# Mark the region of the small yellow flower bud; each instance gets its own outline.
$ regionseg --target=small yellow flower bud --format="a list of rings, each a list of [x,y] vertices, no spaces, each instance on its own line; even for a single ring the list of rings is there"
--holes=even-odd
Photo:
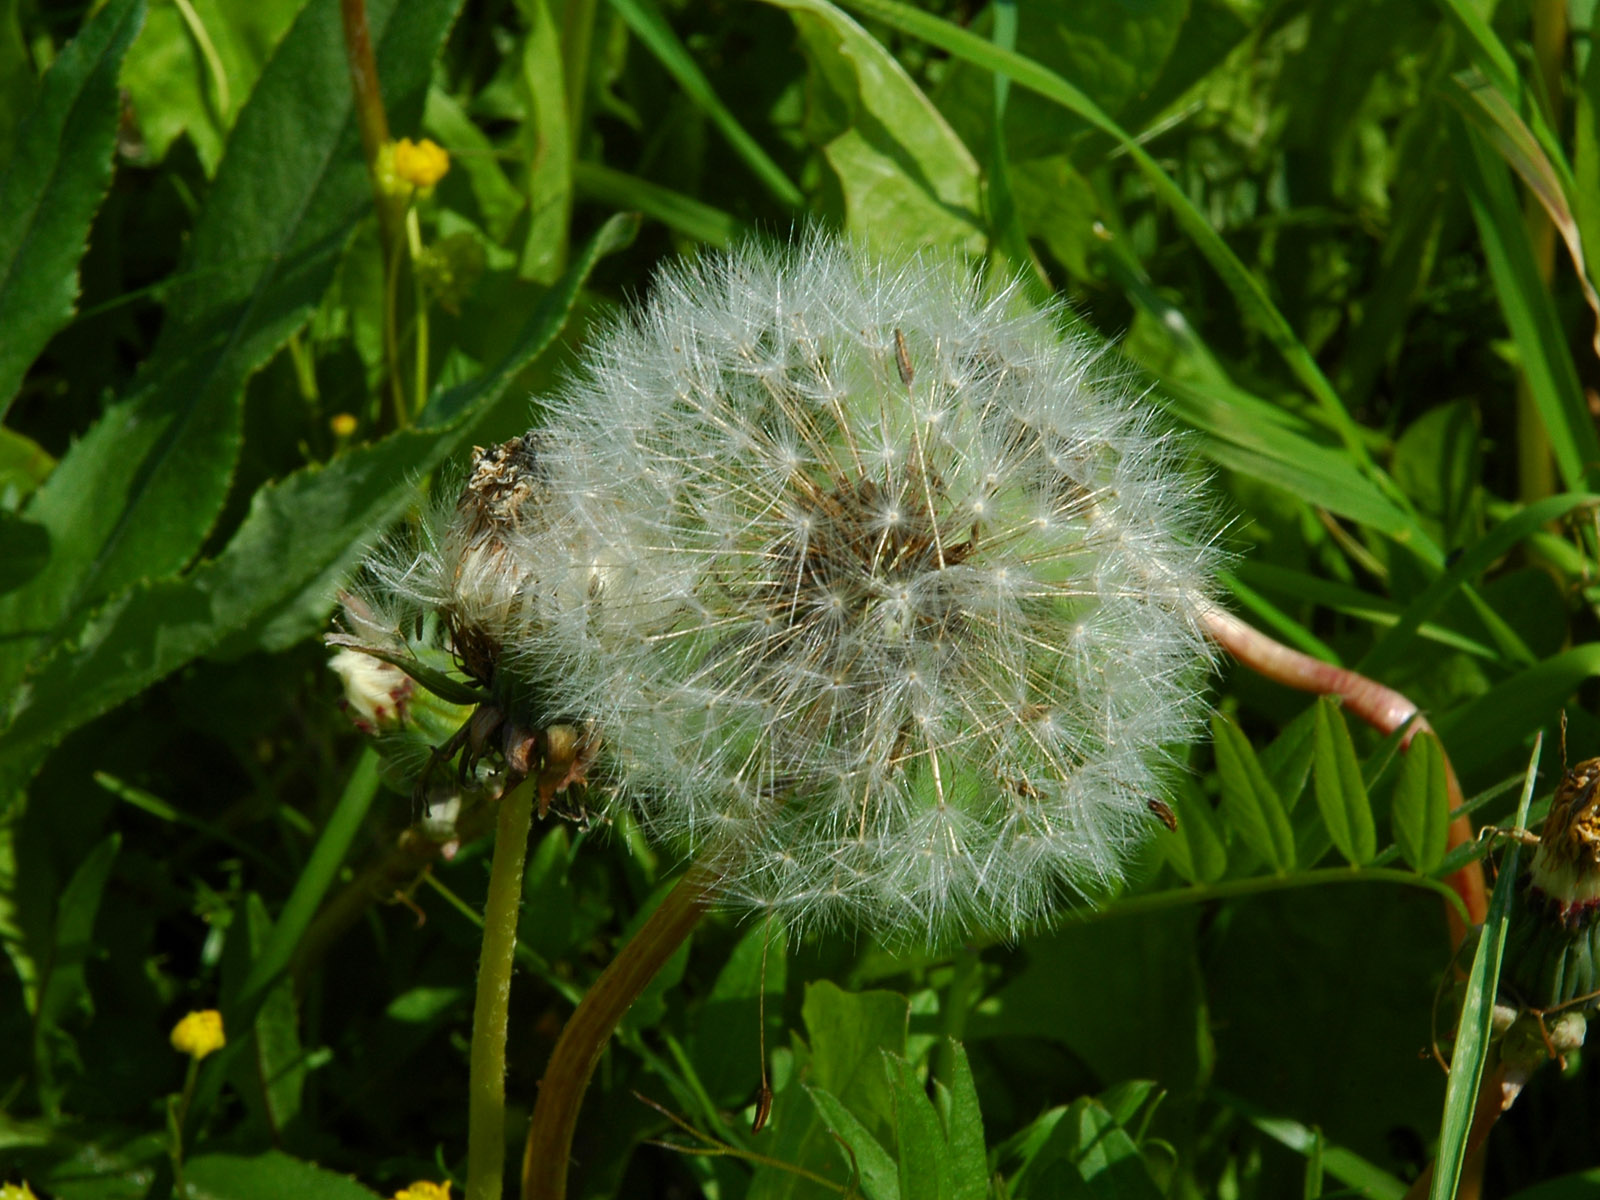
[[[198,1060],[223,1047],[226,1043],[221,1013],[215,1010],[204,1010],[190,1013],[181,1019],[173,1029],[170,1038],[173,1048]]]
[[[25,1181],[19,1184],[0,1183],[0,1200],[37,1200],[36,1194],[32,1190],[28,1183]]]
[[[432,188],[449,171],[450,161],[448,152],[426,137],[415,143],[410,138],[402,138],[396,143],[394,151],[394,173],[399,180],[421,189]]]
[[[450,1200],[450,1186],[448,1182],[436,1183],[429,1181],[418,1181],[396,1192],[391,1200]]]
[[[347,439],[355,434],[359,426],[358,420],[353,414],[346,412],[340,412],[332,416],[329,420],[330,429],[336,438]]]

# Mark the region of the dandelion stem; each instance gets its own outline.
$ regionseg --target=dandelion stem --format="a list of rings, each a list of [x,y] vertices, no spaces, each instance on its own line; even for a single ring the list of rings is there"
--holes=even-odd
[[[524,867],[534,802],[535,781],[530,779],[512,790],[501,801],[483,922],[483,942],[478,975],[470,1058],[467,1200],[498,1200],[502,1193],[505,1151],[505,1066],[509,1004]]]
[[[565,1200],[568,1163],[583,1094],[609,1038],[624,1015],[658,971],[683,943],[707,910],[720,871],[699,862],[687,872],[597,980],[568,1021],[552,1053],[541,1083],[527,1140],[523,1168],[523,1200]]]
[[[1221,609],[1212,607],[1201,617],[1206,633],[1240,662],[1268,678],[1298,690],[1340,696],[1346,708],[1383,734],[1390,734],[1410,722],[1402,742],[1406,746],[1419,731],[1431,731],[1431,727],[1408,697],[1356,672],[1324,662],[1286,646]],[[1481,864],[1475,859],[1446,880],[1465,906],[1466,921],[1453,906],[1446,906],[1453,944],[1459,945],[1468,927],[1482,922],[1487,912],[1487,896]],[[1470,818],[1461,814],[1450,824],[1448,845],[1451,849],[1469,842],[1475,837]],[[1460,808],[1464,800],[1459,781],[1447,756],[1444,761],[1450,811]]]

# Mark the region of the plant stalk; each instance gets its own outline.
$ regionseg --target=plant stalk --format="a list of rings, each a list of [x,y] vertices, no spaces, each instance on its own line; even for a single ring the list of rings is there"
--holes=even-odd
[[[569,1158],[583,1095],[607,1043],[624,1014],[704,916],[721,875],[715,867],[696,862],[591,987],[567,1023],[553,1051],[540,1086],[526,1145],[523,1167],[523,1200],[566,1200]]]
[[[1213,607],[1202,616],[1203,627],[1212,640],[1242,663],[1270,679],[1301,691],[1339,696],[1349,710],[1383,734],[1390,734],[1410,722],[1401,745],[1407,746],[1416,733],[1432,729],[1415,704],[1403,694],[1358,673],[1293,650],[1221,609]],[[1469,920],[1465,921],[1453,907],[1446,907],[1453,944],[1459,946],[1469,927],[1483,922],[1489,906],[1481,863],[1474,861],[1452,874],[1446,882],[1462,901]],[[1470,817],[1461,814],[1450,823],[1448,844],[1451,848],[1471,842],[1475,836]],[[1447,754],[1445,760],[1446,785],[1451,811],[1461,808],[1465,798]]]
[[[510,995],[527,844],[531,828],[536,782],[529,778],[501,799],[487,896],[483,917],[483,942],[478,974],[470,1056],[467,1200],[499,1200],[503,1187],[505,1148],[505,1064]]]

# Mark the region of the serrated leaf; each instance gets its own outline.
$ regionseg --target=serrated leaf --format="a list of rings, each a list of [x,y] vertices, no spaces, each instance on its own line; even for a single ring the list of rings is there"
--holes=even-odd
[[[26,371],[52,335],[72,318],[78,294],[78,264],[86,249],[91,223],[109,184],[119,116],[118,75],[125,55],[145,17],[144,0],[113,0],[91,17],[46,72],[35,106],[18,131],[16,147],[0,177],[0,343],[0,418],[6,414]]]
[[[28,662],[66,634],[89,608],[124,586],[177,571],[192,557],[214,522],[226,495],[240,446],[240,402],[245,382],[309,316],[331,281],[350,233],[371,208],[371,190],[359,144],[337,0],[311,0],[279,47],[241,114],[172,289],[161,334],[131,397],[113,406],[66,455],[30,502],[26,515],[47,527],[53,541],[52,561],[30,584],[0,601],[0,627],[40,632],[0,644],[0,694],[10,693]],[[388,100],[402,114],[419,110],[436,54],[460,0],[374,1],[367,10]]]
[[[948,1145],[952,1200],[985,1200],[989,1191],[985,1135],[976,1089],[966,1052],[960,1041],[951,1041],[949,1091],[940,1090],[949,1100],[941,1111]]]
[[[185,1165],[185,1180],[190,1200],[376,1200],[376,1194],[346,1175],[336,1173],[276,1151],[255,1155],[210,1154],[194,1158]]]
[[[570,312],[580,286],[602,252],[638,225],[635,219],[616,218],[597,234],[533,314],[506,358],[467,385],[437,394],[422,415],[429,423],[358,448],[328,463],[308,467],[257,493],[248,516],[222,554],[183,577],[138,584],[118,596],[77,628],[72,645],[41,664],[14,705],[12,722],[0,740],[0,785],[26,777],[46,750],[70,730],[115,706],[194,658],[218,650],[277,649],[306,634],[332,607],[337,580],[344,578],[370,538],[385,529],[414,497],[413,479],[437,466],[471,430],[472,422],[504,392],[517,372],[552,342]]]
[[[49,557],[50,541],[49,533],[43,526],[0,509],[0,594],[19,588],[42,570]]]
[[[883,1058],[894,1101],[899,1194],[921,1200],[948,1200],[952,1190],[948,1148],[937,1112],[911,1065],[899,1056],[885,1052]]]
[[[1331,697],[1320,697],[1315,708],[1314,763],[1314,788],[1318,807],[1334,845],[1351,864],[1359,866],[1371,861],[1377,850],[1374,818],[1361,771],[1339,701]]]
[[[970,152],[895,58],[854,20],[826,0],[767,0],[791,13],[811,70],[808,79],[808,133],[818,143],[837,180],[844,201],[844,227],[869,244],[893,248],[918,244],[963,249],[979,255],[983,250],[979,167]]]
[[[899,1172],[896,1160],[866,1129],[841,1102],[824,1088],[813,1086],[806,1089],[825,1125],[849,1149],[849,1157],[855,1168],[856,1180],[867,1200],[899,1200],[901,1194]]]
[[[1448,842],[1449,809],[1443,749],[1437,737],[1426,730],[1413,738],[1402,762],[1394,796],[1392,812],[1392,830],[1396,844],[1406,862],[1421,874],[1431,872],[1443,858]]]
[[[1274,871],[1281,873],[1292,871],[1295,865],[1294,835],[1281,801],[1267,777],[1244,732],[1232,719],[1218,713],[1211,722],[1222,800],[1222,813],[1229,828]]]

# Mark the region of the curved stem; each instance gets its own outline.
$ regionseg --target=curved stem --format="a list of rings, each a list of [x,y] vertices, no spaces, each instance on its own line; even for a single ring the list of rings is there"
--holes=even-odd
[[[1302,691],[1340,696],[1347,708],[1380,732],[1388,735],[1410,722],[1401,744],[1407,745],[1417,732],[1432,729],[1415,704],[1403,694],[1362,675],[1293,650],[1219,608],[1211,608],[1201,618],[1204,630],[1215,642],[1241,662],[1266,677]],[[1481,864],[1475,860],[1449,876],[1447,882],[1465,906],[1466,921],[1454,907],[1447,907],[1453,945],[1459,945],[1469,927],[1482,922],[1487,912],[1487,894]],[[1450,822],[1449,848],[1468,843],[1475,837],[1470,818],[1462,814]],[[1458,778],[1446,755],[1446,787],[1451,811],[1461,808],[1464,799]]]
[[[572,1142],[583,1095],[609,1038],[624,1015],[665,962],[674,954],[707,911],[712,893],[721,876],[714,867],[698,863],[692,866],[589,990],[565,1026],[551,1056],[540,1086],[526,1145],[523,1168],[523,1200],[565,1200],[567,1175]]]
[[[500,1200],[503,1184],[505,1149],[505,1065],[509,1003],[527,843],[531,827],[535,785],[531,779],[513,789],[501,802],[483,923],[483,942],[479,968],[470,1057],[467,1200]]]

